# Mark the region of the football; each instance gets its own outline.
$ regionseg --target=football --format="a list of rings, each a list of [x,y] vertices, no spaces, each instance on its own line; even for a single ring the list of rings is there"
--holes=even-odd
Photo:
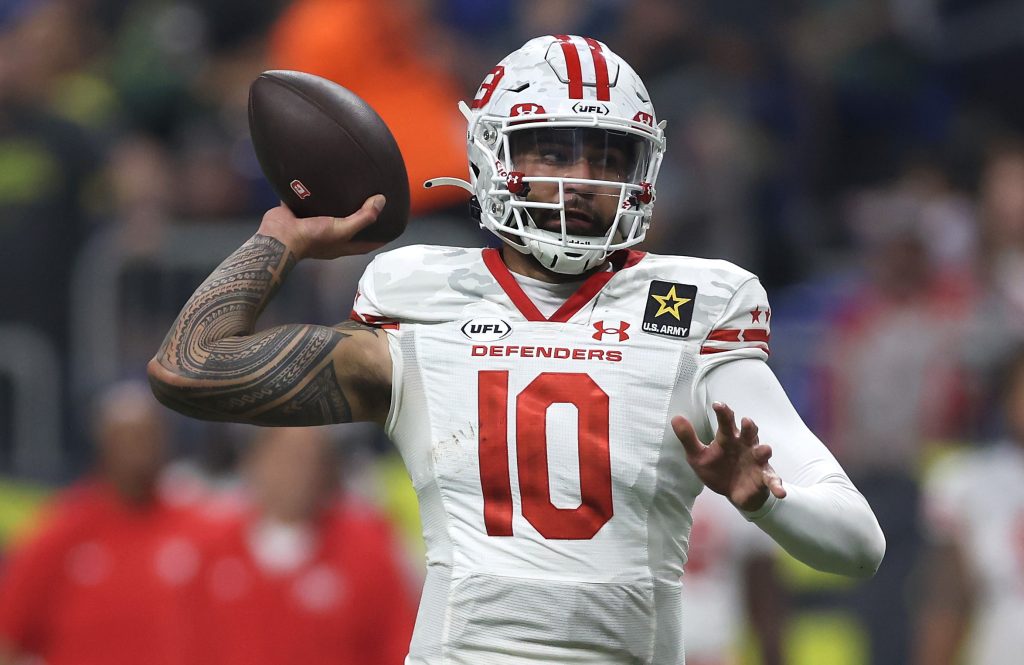
[[[377,193],[386,195],[387,203],[375,223],[358,233],[352,240],[385,242],[398,238],[408,222],[410,199],[408,178],[403,158],[394,137],[380,116],[364,101],[352,92],[329,80],[299,71],[275,70],[261,73],[250,86],[248,108],[250,133],[260,166],[279,197],[297,217],[326,216],[345,217],[357,211],[366,199]]]

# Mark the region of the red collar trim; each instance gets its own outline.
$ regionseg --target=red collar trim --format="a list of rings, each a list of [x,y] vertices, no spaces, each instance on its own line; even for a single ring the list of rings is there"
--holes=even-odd
[[[544,316],[526,294],[502,260],[500,251],[493,248],[485,248],[482,253],[484,263],[493,276],[522,315],[529,321],[547,321],[564,323],[570,319],[597,295],[618,271],[632,267],[645,257],[645,252],[629,250],[620,250],[613,253],[610,258],[613,270],[592,274],[565,302],[549,319]]]

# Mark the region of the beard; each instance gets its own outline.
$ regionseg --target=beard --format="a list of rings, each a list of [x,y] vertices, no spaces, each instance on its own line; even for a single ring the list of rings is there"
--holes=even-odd
[[[567,234],[577,236],[605,237],[614,217],[601,212],[592,199],[578,196],[571,196],[566,198],[565,207],[566,229]],[[530,211],[530,215],[537,227],[543,230],[560,234],[562,229],[561,222],[561,214],[559,210],[540,209]]]

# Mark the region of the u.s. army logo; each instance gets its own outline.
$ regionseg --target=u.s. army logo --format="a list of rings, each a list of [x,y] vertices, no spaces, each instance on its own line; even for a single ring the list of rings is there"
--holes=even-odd
[[[660,335],[685,339],[689,335],[697,290],[695,285],[678,284],[654,280],[650,285],[642,327],[645,332]]]

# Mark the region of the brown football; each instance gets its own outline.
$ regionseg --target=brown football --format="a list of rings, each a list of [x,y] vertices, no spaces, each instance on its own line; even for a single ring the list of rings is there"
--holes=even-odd
[[[408,222],[410,201],[408,178],[403,158],[395,140],[385,123],[367,103],[347,89],[326,79],[298,71],[276,70],[262,73],[250,86],[248,110],[251,139],[263,172],[282,201],[299,217],[326,216],[345,217],[357,211],[368,197],[381,192],[388,201],[377,221],[354,237],[361,241],[391,241],[401,234]]]

